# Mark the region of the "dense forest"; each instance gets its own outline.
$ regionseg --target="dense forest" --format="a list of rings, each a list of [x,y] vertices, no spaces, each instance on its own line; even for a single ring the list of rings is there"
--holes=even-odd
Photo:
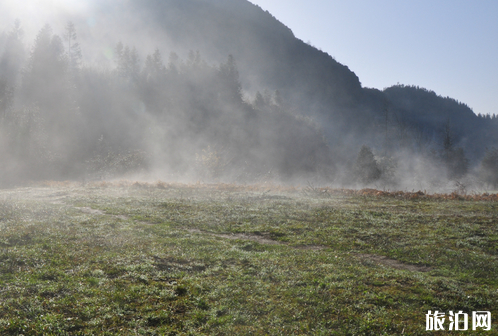
[[[25,52],[21,39],[22,31],[18,22],[8,36],[1,63],[2,141],[2,184],[25,180],[117,177],[121,174],[142,172],[151,169],[179,178],[218,179],[222,177],[242,182],[257,181],[269,174],[287,180],[309,174],[328,175],[333,168],[330,149],[315,125],[284,110],[278,93],[258,93],[251,102],[244,100],[235,59],[228,54],[226,62],[216,65],[208,65],[198,52],[191,52],[185,61],[173,52],[166,63],[158,49],[141,62],[136,49],[117,42],[115,49],[115,67],[107,69],[81,65],[81,53],[74,25],[69,23],[61,37],[53,33],[48,24],[41,29],[30,51]],[[24,66],[21,61],[25,53],[27,57]]]
[[[155,1],[127,0],[125,5],[106,10],[131,13],[138,22],[147,22],[146,28],[138,29],[136,24],[124,24],[118,16],[106,17],[105,27],[111,31],[122,31],[106,41],[112,44],[112,57],[105,58],[95,50],[102,39],[102,30],[97,36],[79,17],[72,17],[63,30],[55,31],[48,24],[41,28],[33,41],[25,41],[22,22],[16,21],[10,30],[0,34],[0,186],[10,186],[43,179],[71,179],[88,180],[137,176],[190,181],[309,183],[354,187],[437,189],[495,188],[498,183],[498,118],[477,115],[465,104],[420,87],[399,85],[382,90],[363,88],[357,76],[329,55],[295,38],[290,30],[266,12],[244,0],[229,1],[221,0]],[[86,39],[78,40],[80,29]],[[153,37],[144,30],[155,32]]]

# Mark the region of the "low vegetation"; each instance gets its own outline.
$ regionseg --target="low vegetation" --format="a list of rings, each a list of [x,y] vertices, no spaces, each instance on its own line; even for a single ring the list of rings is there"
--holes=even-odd
[[[421,193],[386,193],[374,191],[353,192],[309,187],[304,189],[264,186],[146,184],[122,182],[80,185],[68,183],[50,183],[40,186],[0,191],[0,335],[385,335],[425,335],[425,316],[428,310],[451,311],[491,311],[495,320],[498,315],[498,203],[493,195],[472,198],[458,197],[429,197]],[[473,335],[492,335],[498,327],[495,322],[490,332],[476,331]]]

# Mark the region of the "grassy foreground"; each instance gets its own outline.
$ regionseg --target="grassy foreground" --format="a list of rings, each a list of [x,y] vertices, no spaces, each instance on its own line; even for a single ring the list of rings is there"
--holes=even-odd
[[[67,184],[0,191],[0,335],[360,335],[444,335],[449,334],[496,335],[498,316],[498,202],[352,195],[313,190],[284,189],[276,187],[198,186],[158,184],[101,184],[83,186]],[[491,311],[494,320],[491,332],[425,332],[425,318],[426,311]]]

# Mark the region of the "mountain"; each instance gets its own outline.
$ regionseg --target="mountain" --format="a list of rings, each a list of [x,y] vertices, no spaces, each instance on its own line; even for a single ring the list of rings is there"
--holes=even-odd
[[[414,131],[434,134],[435,141],[441,137],[445,123],[449,121],[458,146],[462,146],[474,162],[482,157],[486,147],[496,145],[498,141],[494,127],[483,118],[478,117],[467,106],[452,99],[440,97],[426,90],[412,87],[396,86],[380,91],[363,88],[358,77],[346,66],[334,60],[331,56],[296,38],[290,29],[267,12],[245,0],[128,0],[122,4],[100,12],[104,13],[113,12],[112,16],[103,14],[101,19],[112,32],[124,31],[119,37],[132,45],[143,46],[144,36],[147,45],[157,47],[163,52],[174,51],[185,54],[190,50],[199,50],[202,56],[211,62],[221,62],[229,55],[233,55],[237,63],[243,88],[249,94],[254,94],[256,90],[264,88],[270,91],[278,90],[286,101],[297,113],[313,117],[320,123],[330,141],[337,141],[347,135],[341,133],[345,130],[355,134],[358,149],[364,143],[369,143],[384,126],[386,103],[391,111],[393,122],[400,122]],[[382,143],[373,142],[374,147],[381,147]],[[97,6],[107,7],[106,1]],[[129,17],[134,18],[130,24]]]
[[[478,116],[466,105],[423,88],[399,85],[382,90],[364,88],[355,73],[329,55],[297,39],[289,28],[259,7],[245,0],[124,0],[119,2],[109,1],[90,2],[91,6],[84,12],[61,16],[58,21],[73,21],[73,31],[67,27],[56,32],[48,26],[41,28],[31,47],[22,46],[19,27],[0,35],[0,98],[4,136],[0,139],[5,157],[13,157],[2,166],[19,179],[68,178],[103,170],[114,175],[138,167],[176,177],[189,173],[208,179],[224,179],[228,181],[253,181],[264,178],[290,182],[317,179],[325,182],[352,186],[359,181],[354,172],[361,171],[362,152],[374,171],[382,171],[380,184],[397,187],[409,186],[402,181],[413,180],[417,186],[434,185],[435,181],[460,179],[478,167],[487,149],[498,145],[497,118]],[[44,167],[37,172],[30,170],[33,165]],[[79,59],[80,46],[84,59]]]

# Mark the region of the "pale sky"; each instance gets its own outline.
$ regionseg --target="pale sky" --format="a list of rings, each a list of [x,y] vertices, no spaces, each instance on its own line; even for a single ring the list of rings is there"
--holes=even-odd
[[[432,90],[442,96],[448,96],[466,104],[477,114],[498,114],[498,0],[249,0],[269,12],[293,31],[295,36],[326,52],[356,73],[363,86],[381,89],[395,84],[416,85]]]

